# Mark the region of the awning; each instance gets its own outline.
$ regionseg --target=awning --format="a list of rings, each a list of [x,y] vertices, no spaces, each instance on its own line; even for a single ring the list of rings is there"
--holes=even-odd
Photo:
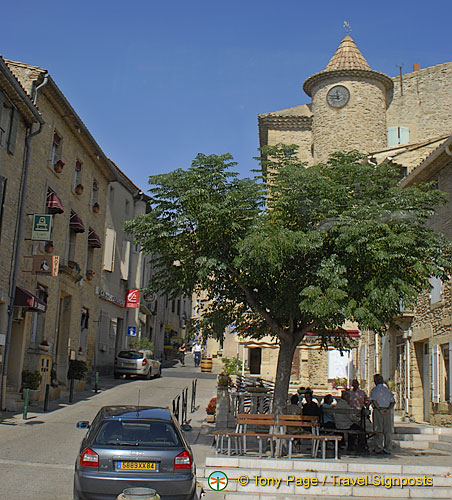
[[[16,289],[14,303],[15,306],[27,307],[35,311],[42,312],[46,312],[47,307],[46,303],[42,301],[35,296],[30,292],[16,285]]]
[[[329,332],[329,336],[334,337],[334,336],[356,338],[360,338],[360,330],[344,329],[344,330],[340,332],[339,331],[335,331],[335,332],[331,331]],[[306,336],[313,337],[319,336],[319,334],[317,333],[312,332],[308,332],[307,331]]]
[[[88,246],[96,248],[101,248],[102,246],[100,238],[97,234],[97,233],[92,230],[90,230],[88,234]]]
[[[47,207],[50,213],[56,214],[60,214],[64,213],[64,210],[63,205],[61,201],[57,195],[53,192],[49,190],[47,196]]]
[[[77,233],[81,233],[85,232],[85,227],[82,220],[74,213],[72,213],[70,219],[70,223],[69,225],[72,230]]]

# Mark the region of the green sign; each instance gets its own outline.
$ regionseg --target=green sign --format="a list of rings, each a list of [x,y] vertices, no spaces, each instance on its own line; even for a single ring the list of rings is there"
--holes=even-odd
[[[31,239],[34,240],[51,240],[51,236],[52,222],[53,216],[49,214],[33,214],[32,236]]]

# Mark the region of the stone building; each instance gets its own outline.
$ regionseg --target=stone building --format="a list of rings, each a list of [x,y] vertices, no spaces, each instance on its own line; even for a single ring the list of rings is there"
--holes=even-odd
[[[30,96],[34,96],[45,124],[32,149],[27,191],[25,197],[25,214],[22,246],[17,285],[30,293],[43,305],[41,311],[17,307],[13,323],[8,371],[8,396],[13,407],[21,385],[22,370],[40,371],[43,377],[40,387],[42,400],[45,384],[52,383],[52,397],[58,396],[61,387],[67,387],[67,373],[70,360],[85,361],[88,366],[92,365],[99,310],[99,302],[96,290],[100,283],[103,257],[102,250],[106,212],[108,183],[115,179],[110,163],[82,121],[46,70],[18,62],[7,61],[8,66]],[[45,221],[48,216],[51,221],[51,235],[44,241],[31,239],[33,217],[29,214],[42,214]],[[54,256],[59,256],[59,276],[51,276]]]
[[[44,123],[42,116],[19,82],[10,71],[4,59],[0,57],[0,333],[0,368],[3,373],[9,316],[8,311],[16,296],[15,284],[13,279],[15,259],[17,248],[19,227],[18,225],[21,202],[25,178],[25,168],[28,167],[31,150],[33,144],[31,134],[39,131]],[[21,299],[32,296],[30,290],[20,289]],[[6,387],[2,382],[1,394],[3,407]],[[6,372],[2,381],[6,383]],[[32,307],[38,304],[31,301]]]
[[[299,158],[309,166],[325,160],[335,151],[356,149],[365,154],[373,164],[388,161],[400,169],[402,176],[407,176],[402,185],[417,181],[419,170],[433,172],[429,178],[434,179],[439,166],[448,165],[446,143],[452,128],[452,61],[423,69],[416,62],[411,73],[390,77],[371,68],[350,36],[346,36],[323,71],[310,76],[302,87],[311,100],[287,109],[265,113],[258,116],[260,145],[297,144]],[[359,332],[360,338],[354,351],[352,373],[361,379],[361,385],[368,390],[372,387],[372,374],[379,371],[395,385],[397,408],[420,419],[444,421],[444,413],[451,410],[450,367],[450,317],[448,284],[444,286],[442,299],[430,305],[428,295],[420,299],[415,311],[403,311],[398,321],[400,329],[389,333],[381,339],[372,332]],[[298,376],[303,385],[315,385],[314,375],[320,374],[320,380],[331,380],[331,375],[342,370],[335,355],[324,353],[314,360],[307,344],[299,347],[300,357],[295,356],[291,378]],[[450,236],[449,219],[446,208],[431,223]],[[443,190],[449,191],[446,168],[442,173]],[[275,355],[261,353],[262,359],[271,356],[270,367],[275,363]],[[439,285],[432,280],[432,296]]]

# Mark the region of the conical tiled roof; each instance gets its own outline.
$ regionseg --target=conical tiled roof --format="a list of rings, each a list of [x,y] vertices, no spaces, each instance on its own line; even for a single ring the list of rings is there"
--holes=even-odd
[[[359,50],[352,38],[348,35],[347,35],[340,44],[338,48],[326,67],[324,71],[359,69],[357,70],[372,70]]]

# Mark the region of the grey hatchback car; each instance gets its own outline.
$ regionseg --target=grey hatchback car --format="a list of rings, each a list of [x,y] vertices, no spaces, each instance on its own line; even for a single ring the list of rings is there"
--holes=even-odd
[[[75,466],[73,499],[78,500],[115,500],[125,488],[145,487],[154,489],[160,496],[162,500],[195,500],[196,496],[196,470],[191,449],[185,439],[178,423],[168,408],[137,406],[107,406],[100,409],[90,426],[88,421],[77,422],[77,427],[89,429],[82,442]]]
[[[118,378],[122,375],[129,376],[134,375],[144,377],[148,379],[152,377],[160,377],[162,372],[160,361],[154,359],[152,351],[148,350],[134,350],[132,349],[119,352],[114,362],[114,378]]]

